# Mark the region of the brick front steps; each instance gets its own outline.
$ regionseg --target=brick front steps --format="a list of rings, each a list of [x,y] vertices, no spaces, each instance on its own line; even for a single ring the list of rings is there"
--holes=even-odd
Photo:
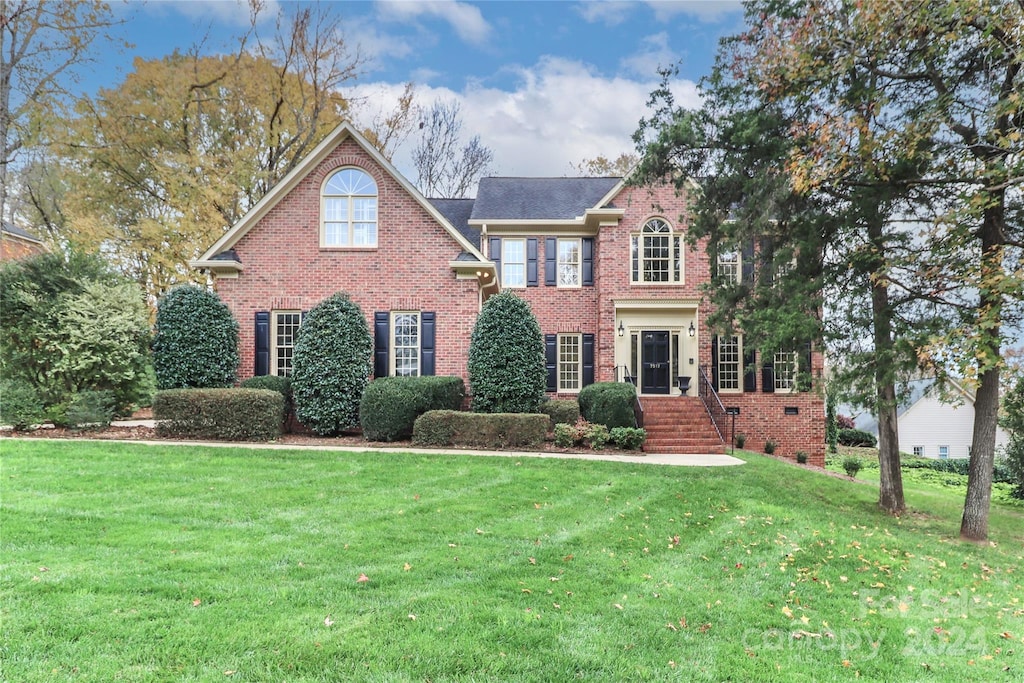
[[[696,397],[676,397],[644,397],[640,399],[644,416],[644,427],[647,431],[647,438],[643,450],[648,453],[707,454],[722,454],[726,452],[726,445],[719,436],[701,400]]]

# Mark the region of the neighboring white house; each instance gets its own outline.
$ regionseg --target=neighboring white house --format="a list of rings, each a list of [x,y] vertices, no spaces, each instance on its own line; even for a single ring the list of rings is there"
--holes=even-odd
[[[973,394],[951,380],[946,397],[941,396],[933,379],[915,381],[909,404],[900,407],[898,425],[900,450],[921,457],[940,459],[969,457],[971,448],[975,413]],[[1010,435],[1003,429],[997,426],[996,449],[1008,445]],[[877,434],[877,422],[874,430]]]

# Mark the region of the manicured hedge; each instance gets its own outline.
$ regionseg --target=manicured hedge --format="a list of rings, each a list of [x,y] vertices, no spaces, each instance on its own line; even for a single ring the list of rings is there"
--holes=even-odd
[[[553,430],[555,425],[560,424],[574,424],[580,419],[580,412],[579,403],[573,399],[552,399],[541,404],[540,411],[548,415],[550,419],[549,429]]]
[[[838,444],[850,447],[875,447],[877,444],[877,438],[872,434],[863,430],[842,428],[838,432]]]
[[[465,395],[464,381],[459,377],[428,377],[388,377],[378,379],[370,383],[364,392],[360,405],[360,421],[365,439],[373,441],[392,441],[410,437],[417,417],[431,410],[458,410],[462,405]]]
[[[609,429],[617,427],[637,427],[633,408],[637,390],[630,384],[622,382],[599,382],[584,387],[580,392],[578,398],[580,413],[588,422],[606,425]]]
[[[156,393],[153,404],[154,417],[157,421],[157,435],[165,437],[237,440],[242,441],[272,440],[280,436],[284,413],[284,398],[278,390],[229,388],[225,389],[180,389],[160,391]]]
[[[452,446],[487,448],[537,448],[544,442],[549,422],[548,416],[543,414],[501,413],[476,413],[443,410],[427,412],[415,420],[412,441],[418,445],[447,447]]]

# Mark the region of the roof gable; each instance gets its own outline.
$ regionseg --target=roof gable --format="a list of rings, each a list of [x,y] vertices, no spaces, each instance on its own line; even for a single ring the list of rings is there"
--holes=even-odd
[[[470,218],[472,223],[485,223],[491,221],[573,220],[585,215],[589,209],[603,208],[613,191],[622,185],[622,178],[617,177],[551,178],[492,177],[481,180]]]
[[[348,122],[343,122],[329,134],[290,172],[281,180],[213,245],[198,260],[191,262],[193,267],[222,271],[232,268],[229,264],[238,264],[235,260],[225,258],[223,254],[230,251],[272,208],[286,196],[345,140],[351,139],[379,165],[383,172],[390,176],[456,241],[463,251],[481,261],[487,261],[478,249],[479,245],[452,224],[448,217],[423,196],[399,171]]]

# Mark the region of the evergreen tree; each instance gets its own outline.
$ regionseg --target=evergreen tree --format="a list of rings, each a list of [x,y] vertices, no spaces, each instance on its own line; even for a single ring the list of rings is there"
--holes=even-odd
[[[496,413],[537,413],[546,391],[546,376],[543,337],[538,323],[528,303],[510,291],[506,290],[489,298],[484,304],[473,330],[470,347],[468,368],[473,410],[477,412]]]

